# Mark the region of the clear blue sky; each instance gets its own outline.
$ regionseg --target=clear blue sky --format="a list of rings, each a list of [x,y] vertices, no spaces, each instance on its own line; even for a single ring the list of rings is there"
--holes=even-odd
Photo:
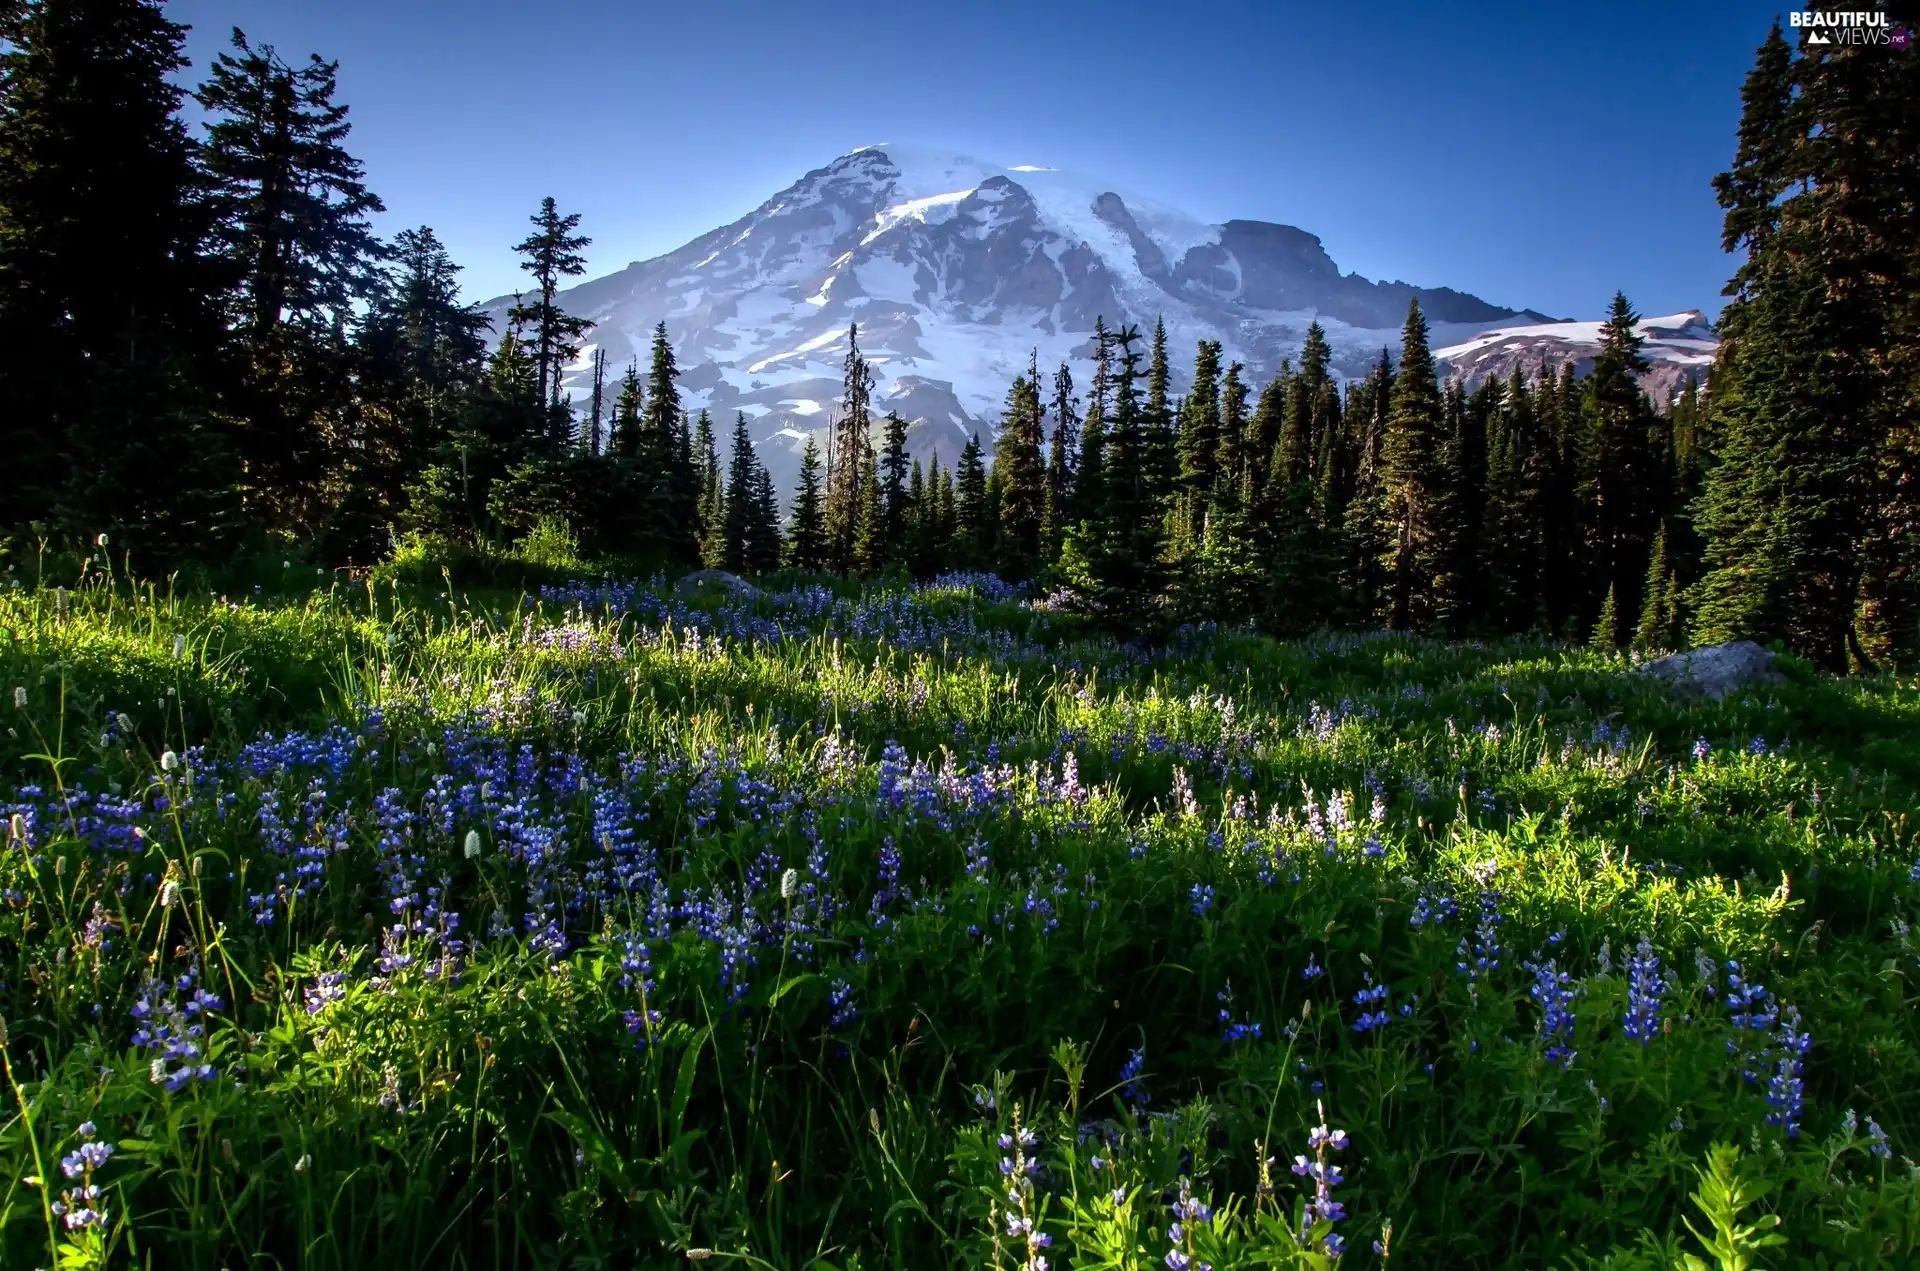
[[[1034,163],[1086,172],[1215,222],[1236,217],[1292,223],[1319,235],[1343,270],[1471,291],[1497,303],[1596,318],[1617,287],[1648,315],[1695,307],[1717,314],[1727,273],[1709,180],[1732,156],[1740,82],[1776,10],[1747,0],[1689,3],[1306,3],[966,2],[709,0],[171,0],[169,14],[191,25],[196,80],[236,23],[293,61],[312,51],[339,60],[354,149],[388,208],[382,231],[430,223],[464,266],[471,299],[518,289],[513,244],[542,195],[582,214],[592,276],[662,252],[745,213],[804,172],[859,144],[893,140],[949,148],[1006,164]]]

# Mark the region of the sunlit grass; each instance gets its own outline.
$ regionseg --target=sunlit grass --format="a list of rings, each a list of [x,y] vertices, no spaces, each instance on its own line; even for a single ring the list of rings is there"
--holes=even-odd
[[[1771,1256],[1867,1267],[1912,1257],[1919,1227],[1913,940],[1920,693],[1888,680],[1829,682],[1801,668],[1718,703],[1672,701],[1620,658],[1524,641],[1455,646],[1381,635],[1277,643],[1237,631],[1182,631],[1164,648],[1127,647],[970,579],[911,594],[796,588],[737,602],[592,581],[528,593],[466,589],[414,567],[225,599],[92,575],[0,595],[0,805],[0,1008],[17,1085],[1,1128],[0,1265],[628,1266],[703,1255],[784,1266],[1278,1265],[1377,1264],[1485,1266],[1667,1266],[1709,1144],[1735,1143],[1789,1245]],[[1317,1152],[1344,1168],[1338,1221],[1314,1222],[1314,1183],[1288,1166]],[[113,1153],[68,1178],[83,1126]]]

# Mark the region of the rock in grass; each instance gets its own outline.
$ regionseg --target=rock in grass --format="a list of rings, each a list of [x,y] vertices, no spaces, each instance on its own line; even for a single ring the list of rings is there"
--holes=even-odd
[[[725,591],[740,597],[755,597],[760,594],[759,589],[743,579],[726,571],[715,569],[703,569],[682,577],[676,584],[676,591],[683,595],[695,595],[717,591]]]
[[[1666,683],[1678,694],[1720,700],[1736,689],[1750,683],[1781,683],[1787,678],[1775,667],[1775,654],[1751,641],[1735,641],[1671,655],[1645,663],[1637,670]]]

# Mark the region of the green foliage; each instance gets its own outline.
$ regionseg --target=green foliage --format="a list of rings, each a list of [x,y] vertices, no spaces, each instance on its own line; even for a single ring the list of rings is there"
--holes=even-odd
[[[1763,1190],[1739,1175],[1739,1148],[1718,1142],[1708,1149],[1707,1163],[1698,1170],[1700,1186],[1690,1197],[1712,1231],[1704,1235],[1689,1217],[1685,1224],[1713,1260],[1686,1253],[1683,1260],[1684,1271],[1748,1271],[1757,1265],[1757,1252],[1787,1243],[1785,1237],[1773,1230],[1781,1222],[1776,1214],[1763,1214],[1750,1222],[1743,1222],[1742,1212],[1762,1198]]]
[[[1290,1265],[1373,1265],[1377,1238],[1397,1265],[1667,1267],[1744,1227],[1783,1265],[1900,1266],[1920,1241],[1912,1008],[1917,696],[1890,681],[1833,682],[1797,664],[1790,682],[1716,703],[1674,701],[1609,658],[1540,643],[1185,635],[1176,650],[1131,650],[1067,617],[951,581],[912,592],[811,588],[693,599],[558,576],[500,557],[498,580],[414,538],[367,582],[302,587],[296,567],[252,604],[152,590],[50,558],[45,586],[0,592],[0,826],[0,943],[14,1090],[0,1097],[0,1170],[58,1181],[0,1205],[0,1266],[44,1264],[51,1241],[115,1264],[152,1247],[185,1264],[411,1262],[655,1262],[698,1249],[780,1265],[1021,1265],[1039,1233],[1059,1266]],[[171,983],[192,971],[220,1002],[201,1017],[211,1080],[157,1085],[132,1012],[150,965]],[[112,1221],[71,1231],[46,1219],[86,1122],[116,1151],[96,1169]],[[1041,1170],[1010,1202],[999,1140],[1019,1116]],[[1729,1202],[1693,1169],[1713,1142],[1748,1143]],[[1345,1216],[1328,1218],[1291,1161],[1324,1151]],[[1730,960],[1767,993],[1750,1028],[1726,1004]],[[310,892],[275,884],[296,858],[316,861]],[[1812,1039],[1798,1074],[1784,1067],[1783,1029]],[[1568,977],[1565,1002],[1540,995],[1545,963]],[[1789,1128],[1774,1101],[1801,1082]]]
[[[578,539],[565,517],[543,517],[514,546],[514,554],[532,564],[564,571],[580,569],[581,563]]]

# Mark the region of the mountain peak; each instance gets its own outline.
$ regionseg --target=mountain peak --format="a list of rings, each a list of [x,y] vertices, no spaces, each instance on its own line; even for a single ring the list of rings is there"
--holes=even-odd
[[[917,422],[912,444],[951,463],[967,434],[989,440],[1009,383],[1036,355],[1048,366],[1085,357],[1095,319],[1147,328],[1164,319],[1178,367],[1199,339],[1212,339],[1259,381],[1296,356],[1310,322],[1322,323],[1339,372],[1360,374],[1397,338],[1409,300],[1418,297],[1432,325],[1434,343],[1453,352],[1489,331],[1538,327],[1544,318],[1447,288],[1376,282],[1341,272],[1316,235],[1293,226],[1248,218],[1213,225],[1106,181],[1032,162],[1009,167],[953,151],[885,141],[856,148],[807,173],[743,217],[673,251],[563,292],[566,308],[597,323],[592,338],[616,367],[643,353],[655,324],[663,321],[679,352],[685,400],[693,407],[748,414],[758,447],[785,489],[802,440],[831,417],[851,322],[875,369],[877,408],[897,408]],[[1694,313],[1646,323],[1675,357],[1697,358],[1705,322]],[[592,347],[568,376],[569,389],[584,396]],[[1577,340],[1573,330],[1537,338]]]

